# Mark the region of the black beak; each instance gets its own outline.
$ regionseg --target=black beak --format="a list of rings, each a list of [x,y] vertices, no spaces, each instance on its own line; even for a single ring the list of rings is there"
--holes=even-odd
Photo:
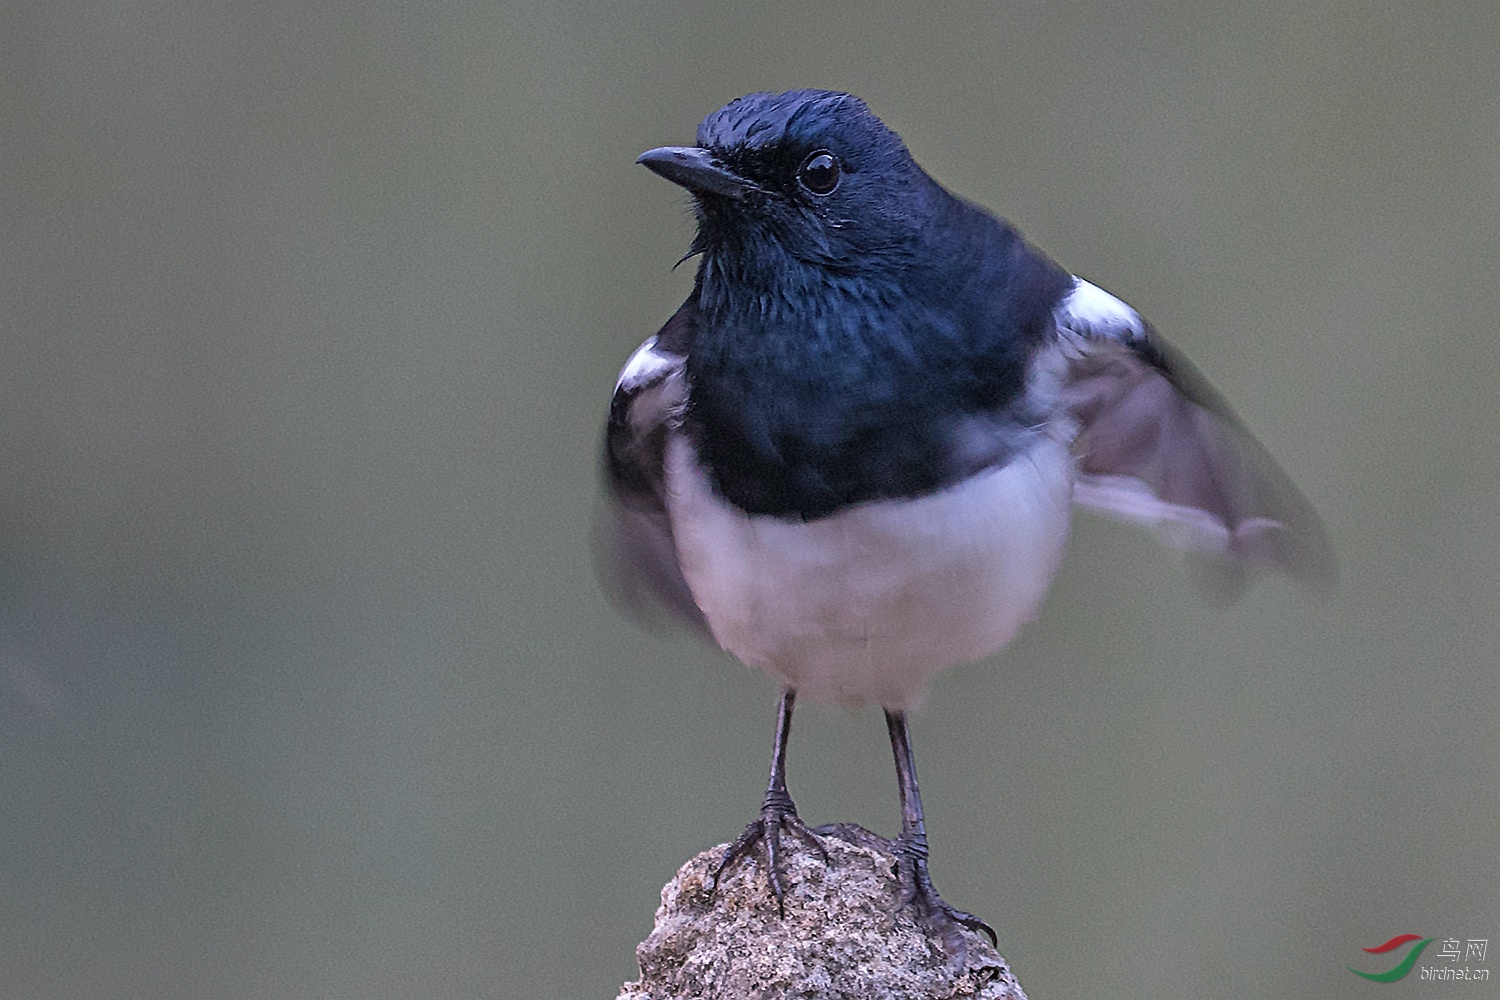
[[[713,194],[740,200],[752,192],[767,193],[761,188],[730,170],[707,150],[699,147],[660,147],[643,152],[636,161],[660,176],[697,194]]]

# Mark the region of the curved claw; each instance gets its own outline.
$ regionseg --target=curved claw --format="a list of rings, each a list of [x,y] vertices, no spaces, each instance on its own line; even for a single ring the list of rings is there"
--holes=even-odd
[[[768,879],[776,901],[779,915],[785,916],[784,898],[785,894],[778,863],[780,832],[784,829],[790,830],[815,849],[826,864],[829,857],[816,832],[801,820],[794,808],[770,804],[763,808],[761,816],[749,824],[742,833],[726,850],[712,876],[711,891],[717,888],[719,878],[731,863],[752,853],[756,843],[764,841],[767,855]]]
[[[904,883],[904,890],[898,905],[914,907],[918,921],[928,932],[941,940],[944,949],[956,964],[962,965],[966,959],[967,946],[957,928],[961,926],[975,932],[980,932],[987,936],[993,946],[998,947],[998,937],[993,928],[979,917],[951,906],[937,893],[928,874],[924,857],[908,856],[902,857],[898,865],[897,877]],[[897,845],[900,854],[900,842],[898,838]]]
[[[942,926],[954,924],[962,925],[972,931],[980,932],[987,936],[993,946],[998,947],[998,938],[993,928],[980,918],[970,913],[954,908],[935,896],[937,906],[930,912],[924,914],[924,921],[943,934],[946,943],[952,926]]]

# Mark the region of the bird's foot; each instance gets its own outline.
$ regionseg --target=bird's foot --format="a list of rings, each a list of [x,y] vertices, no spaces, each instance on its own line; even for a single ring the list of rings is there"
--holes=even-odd
[[[789,796],[769,792],[762,806],[760,816],[749,824],[741,835],[728,847],[713,874],[712,887],[716,887],[720,877],[730,864],[752,853],[757,843],[764,842],[767,856],[768,879],[781,916],[785,916],[784,896],[785,892],[779,870],[778,859],[780,834],[783,829],[788,830],[805,841],[827,862],[828,856],[815,831],[801,820]]]
[[[894,873],[901,890],[896,908],[911,907],[918,924],[930,936],[938,940],[955,965],[964,966],[968,949],[961,928],[987,936],[992,945],[998,946],[997,932],[981,918],[947,904],[934,889],[928,870],[925,836],[888,838],[873,833],[856,824],[839,823],[819,826],[813,831],[820,836],[833,836],[895,856],[896,864]]]
[[[925,845],[899,838],[891,843],[898,860],[896,875],[904,891],[898,905],[912,908],[919,925],[940,941],[944,950],[953,962],[963,966],[968,949],[961,928],[986,935],[993,946],[998,946],[997,936],[993,928],[980,918],[947,904],[934,888],[928,871]]]

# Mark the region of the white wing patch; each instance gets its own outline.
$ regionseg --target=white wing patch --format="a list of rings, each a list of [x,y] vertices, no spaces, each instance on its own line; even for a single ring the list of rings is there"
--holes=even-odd
[[[1156,496],[1145,482],[1134,477],[1106,475],[1096,476],[1080,475],[1075,483],[1073,498],[1077,504],[1137,525],[1155,530],[1161,540],[1177,549],[1219,552],[1227,552],[1265,532],[1285,529],[1280,521],[1264,517],[1246,518],[1232,529],[1218,517],[1206,511],[1183,504],[1168,502]]]
[[[1124,301],[1085,280],[1074,276],[1074,290],[1057,307],[1055,312],[1057,325],[1062,330],[1081,335],[1102,334],[1129,341],[1144,335],[1145,325],[1139,314]]]
[[[615,388],[616,393],[622,390],[629,392],[661,376],[666,370],[681,363],[680,359],[656,351],[657,337],[653,335],[640,345],[632,354],[619,374]]]

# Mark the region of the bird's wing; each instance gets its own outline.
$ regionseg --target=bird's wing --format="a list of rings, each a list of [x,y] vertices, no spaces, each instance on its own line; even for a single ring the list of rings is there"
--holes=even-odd
[[[1314,587],[1330,586],[1336,573],[1331,545],[1317,513],[1266,451],[1240,423],[1227,403],[1187,359],[1162,339],[1129,305],[1087,282],[1077,278],[1072,292],[1055,311],[1060,345],[1067,360],[1062,389],[1063,404],[1077,421],[1078,478],[1074,498],[1077,504],[1153,528],[1167,543],[1208,556],[1209,584],[1223,596],[1233,596],[1245,585],[1248,570],[1273,569]]]
[[[648,625],[662,624],[665,617],[706,636],[709,630],[681,572],[665,498],[664,454],[668,435],[676,425],[686,398],[685,355],[677,350],[688,315],[680,309],[656,335],[646,340],[632,355],[618,377],[610,408],[604,443],[604,499],[596,524],[596,564],[605,590],[618,607]]]

